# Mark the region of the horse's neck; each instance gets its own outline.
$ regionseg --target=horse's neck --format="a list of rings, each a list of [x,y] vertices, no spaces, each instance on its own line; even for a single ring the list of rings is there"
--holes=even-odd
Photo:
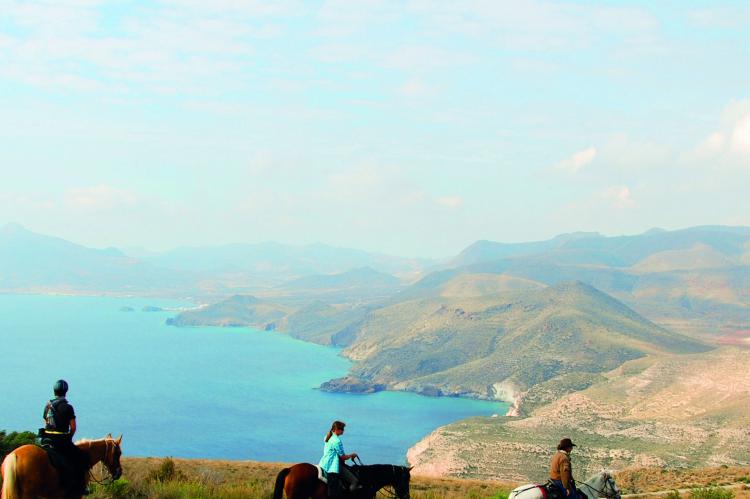
[[[79,444],[78,445],[79,448],[88,455],[90,467],[92,467],[99,462],[103,460],[106,448],[106,443],[103,441],[87,441]]]
[[[576,485],[585,493],[588,498],[593,499],[599,498],[604,488],[603,485],[604,483],[599,476],[595,476],[588,479],[587,481]]]
[[[388,465],[370,465],[372,468],[366,479],[368,486],[377,490],[388,485],[394,485],[397,480],[397,476],[395,472],[395,467]]]

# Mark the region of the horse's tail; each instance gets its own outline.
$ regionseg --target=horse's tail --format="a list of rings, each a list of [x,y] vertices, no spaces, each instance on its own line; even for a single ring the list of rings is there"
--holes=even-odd
[[[5,459],[2,464],[2,473],[3,477],[2,492],[0,492],[0,499],[18,499],[20,496],[16,488],[16,470],[17,458],[15,452],[11,452]]]
[[[284,468],[278,473],[275,484],[274,490],[273,499],[281,499],[283,495],[284,490],[285,480],[290,471],[290,468]]]

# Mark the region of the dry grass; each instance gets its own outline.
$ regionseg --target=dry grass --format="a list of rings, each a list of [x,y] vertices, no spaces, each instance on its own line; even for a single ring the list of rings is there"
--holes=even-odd
[[[123,458],[124,480],[119,487],[97,487],[91,499],[118,499],[217,498],[248,498],[271,499],[276,474],[289,464],[246,461],[224,461],[195,459]],[[631,499],[652,499],[657,491],[664,495],[673,490],[678,490],[682,499],[691,499],[692,489],[730,486],[735,499],[750,499],[750,466],[671,470],[657,468],[647,468],[623,470],[617,473],[616,479],[624,493],[631,493]],[[412,499],[506,499],[509,492],[520,483],[485,480],[472,480],[452,478],[431,478],[416,476],[411,480]],[[672,494],[670,499],[678,499],[676,494]]]
[[[616,481],[623,492],[640,493],[678,489],[686,489],[698,487],[704,487],[721,486],[735,484],[742,484],[746,481],[750,481],[750,467],[742,466],[724,467],[718,467],[691,469],[673,469],[651,468],[630,469],[621,471],[616,474]]]
[[[233,498],[237,497],[269,499],[272,495],[275,478],[279,471],[289,464],[246,461],[223,461],[196,459],[171,459],[175,466],[164,466],[169,459],[157,458],[124,458],[122,462],[126,484],[118,487],[96,487],[93,499],[115,498],[119,499],[132,498]],[[411,484],[411,498],[416,499],[457,499],[461,498],[482,499],[504,499],[514,485],[506,482],[413,477]]]

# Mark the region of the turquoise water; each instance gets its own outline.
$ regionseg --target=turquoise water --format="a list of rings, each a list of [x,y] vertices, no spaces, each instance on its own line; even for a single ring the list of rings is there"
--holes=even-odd
[[[438,426],[469,416],[503,413],[507,407],[498,403],[450,398],[432,398],[404,393],[382,393],[362,395],[324,393],[316,389],[323,381],[344,375],[351,364],[332,349],[299,341],[278,333],[226,328],[177,328],[164,325],[171,312],[141,312],[143,305],[178,306],[182,304],[152,299],[96,297],[22,296],[0,295],[0,430],[34,430],[42,425],[41,413],[55,379],[64,378],[71,384],[69,399],[77,411],[78,437],[98,438],[108,433],[123,434],[125,455],[220,458],[294,462],[319,460],[323,436],[335,418],[347,422],[347,431],[343,439],[347,452],[358,451],[365,463],[404,463],[407,449]],[[134,313],[120,311],[125,305],[135,309]]]

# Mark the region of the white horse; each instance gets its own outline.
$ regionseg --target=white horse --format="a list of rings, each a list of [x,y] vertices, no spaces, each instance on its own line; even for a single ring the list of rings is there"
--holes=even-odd
[[[588,499],[596,499],[600,498],[615,499],[621,499],[621,493],[615,482],[611,472],[607,471],[602,471],[588,478],[584,483],[576,483],[577,488],[585,494]],[[544,495],[537,484],[528,484],[515,488],[509,495],[509,499],[547,499]]]

